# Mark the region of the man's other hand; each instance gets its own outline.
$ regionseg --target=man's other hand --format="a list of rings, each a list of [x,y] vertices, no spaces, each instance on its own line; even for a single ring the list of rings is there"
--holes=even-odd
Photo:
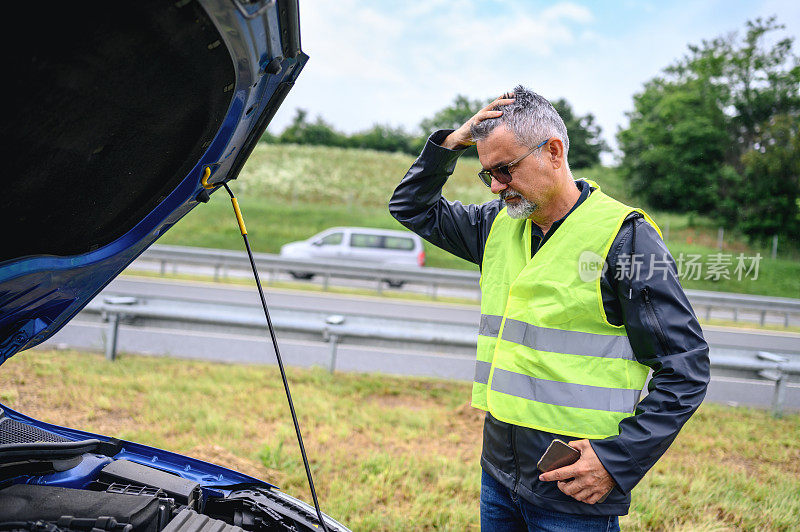
[[[598,458],[587,439],[568,442],[570,446],[581,451],[581,457],[573,464],[541,474],[538,478],[542,481],[558,481],[557,486],[562,492],[584,503],[593,504],[597,502],[614,487],[615,483]]]
[[[514,101],[512,93],[507,93],[496,99],[483,108],[460,127],[447,136],[442,143],[442,146],[449,149],[461,149],[475,144],[470,131],[471,125],[492,118],[496,118],[502,115],[502,111],[492,109],[498,106],[511,104]]]

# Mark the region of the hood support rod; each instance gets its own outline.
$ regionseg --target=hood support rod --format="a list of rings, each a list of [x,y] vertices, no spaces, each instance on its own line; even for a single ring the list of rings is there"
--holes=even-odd
[[[312,475],[305,449],[287,378],[274,329],[252,251],[247,237],[247,233],[241,211],[236,198],[226,182],[222,184],[229,194],[250,262],[267,322],[270,335],[274,348],[293,422],[312,497],[314,505],[321,528],[324,532],[328,532],[319,504],[315,489]],[[207,177],[203,180],[208,182]]]

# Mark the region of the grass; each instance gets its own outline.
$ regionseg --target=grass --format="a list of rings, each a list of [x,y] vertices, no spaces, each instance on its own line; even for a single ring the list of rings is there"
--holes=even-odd
[[[242,207],[254,251],[277,253],[284,243],[305,239],[329,227],[340,225],[398,229],[403,228],[388,213],[387,202],[394,188],[414,161],[409,155],[328,147],[258,144],[236,182],[231,185]],[[684,284],[688,288],[800,298],[800,261],[792,254],[773,260],[767,251],[749,246],[743,238],[729,236],[724,241],[723,253],[730,256],[733,263],[728,269],[729,279],[706,278],[707,265],[698,281],[686,278]],[[225,194],[214,194],[210,202],[195,209],[160,239],[158,243],[239,250],[242,244],[229,202]],[[648,211],[664,231],[668,246],[675,257],[699,254],[704,265],[713,260],[710,256],[717,252],[717,227],[707,218]],[[466,158],[460,161],[444,189],[446,197],[468,203],[480,203],[495,197],[475,178],[480,166],[476,159]],[[599,167],[575,172],[576,176],[596,180],[606,192],[623,201],[636,205],[622,179],[614,169]],[[428,244],[426,249],[428,267],[472,269],[476,266]],[[737,280],[734,269],[738,253],[750,257],[759,252],[762,256],[756,280],[752,273]]]
[[[356,530],[478,530],[479,464],[482,414],[468,406],[469,384],[429,379],[392,377],[375,374],[329,374],[322,369],[287,368],[323,510]],[[98,353],[38,351],[21,354],[6,362],[0,377],[0,399],[9,406],[38,419],[157,446],[221,464],[264,479],[305,500],[310,499],[278,372],[271,366],[250,366],[125,355],[110,364]],[[774,419],[765,411],[709,405],[703,405],[657,465],[634,491],[631,515],[621,519],[624,530],[793,530],[800,520],[800,415]]]
[[[327,147],[259,144],[254,151],[232,188],[238,197],[247,225],[251,243],[255,251],[277,253],[284,243],[305,239],[329,227],[340,225],[404,229],[388,212],[387,202],[394,188],[414,160],[409,155]],[[241,240],[228,198],[216,193],[209,203],[196,208],[160,239],[158,243],[228,249],[241,249]],[[467,202],[483,202],[493,197],[488,190],[472,183],[479,166],[476,160],[467,159],[459,166],[445,189],[448,196]],[[427,244],[427,266],[453,268],[475,268],[472,264]]]

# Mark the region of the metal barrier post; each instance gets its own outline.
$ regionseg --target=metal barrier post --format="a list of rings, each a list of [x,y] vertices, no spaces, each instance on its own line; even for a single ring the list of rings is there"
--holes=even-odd
[[[767,352],[759,352],[756,355],[758,359],[765,360],[776,363],[776,368],[763,370],[758,373],[761,377],[775,382],[775,386],[772,405],[773,416],[777,418],[782,416],[783,410],[783,404],[785,399],[786,381],[786,376],[781,367],[782,364],[788,362],[789,359],[786,357]]]
[[[329,334],[329,341],[331,345],[329,371],[332,375],[335,371],[337,353],[338,341],[339,337],[335,334]]]
[[[332,375],[335,371],[339,336],[339,334],[331,333],[328,327],[325,327],[323,331],[323,338],[328,341],[331,345],[329,367],[329,371]],[[330,325],[340,325],[344,323],[345,317],[341,315],[331,315],[326,318],[326,323]]]
[[[105,358],[110,361],[114,361],[116,356],[117,339],[119,322],[119,314],[115,312],[108,313],[108,325],[105,344]]]
[[[782,417],[783,411],[783,406],[785,398],[786,382],[786,376],[782,371],[778,370],[778,377],[775,383],[775,387],[773,399],[773,416],[777,418]]]
[[[110,361],[114,361],[116,357],[118,337],[119,322],[123,314],[112,307],[134,305],[138,301],[135,297],[125,296],[110,296],[104,298],[104,303],[113,308],[108,308],[104,311],[105,317],[108,321],[108,326],[105,341],[105,358]]]

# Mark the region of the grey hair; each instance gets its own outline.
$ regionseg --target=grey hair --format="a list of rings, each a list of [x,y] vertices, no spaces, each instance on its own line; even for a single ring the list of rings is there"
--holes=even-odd
[[[548,100],[533,91],[519,85],[513,89],[514,103],[502,106],[496,106],[495,109],[504,111],[500,117],[487,119],[471,125],[470,130],[473,140],[477,141],[487,138],[491,132],[501,124],[505,126],[512,132],[519,143],[532,148],[547,138],[557,138],[561,140],[564,146],[565,159],[569,149],[569,140],[566,127],[561,117]]]

